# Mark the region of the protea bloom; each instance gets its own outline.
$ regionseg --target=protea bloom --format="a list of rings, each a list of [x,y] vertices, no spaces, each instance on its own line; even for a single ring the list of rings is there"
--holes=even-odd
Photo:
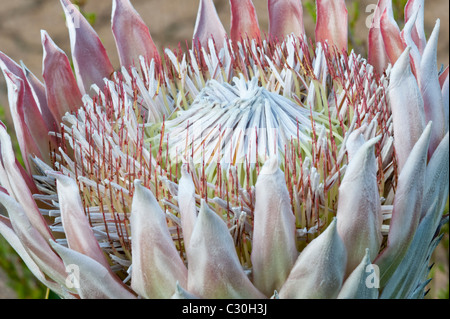
[[[347,53],[347,13],[344,1],[318,0],[315,45],[304,35],[301,0],[268,0],[270,28],[265,39],[261,34],[252,1],[230,1],[232,18],[230,38],[220,22],[211,0],[201,0],[191,50],[158,52],[148,30],[128,0],[113,2],[112,28],[120,57],[121,68],[116,72],[94,30],[68,0],[61,0],[68,22],[75,76],[68,59],[43,30],[43,82],[0,52],[0,64],[8,84],[9,101],[26,170],[16,160],[5,126],[1,126],[0,201],[9,215],[0,217],[0,230],[38,279],[64,298],[390,298],[423,297],[429,271],[428,264],[431,252],[440,240],[439,227],[448,220],[442,216],[448,194],[448,69],[438,73],[436,57],[439,22],[427,40],[423,31],[423,1],[408,1],[405,28],[401,33],[393,19],[391,1],[379,1],[369,39],[369,62],[352,52]],[[77,282],[69,281],[68,271],[77,268]]]

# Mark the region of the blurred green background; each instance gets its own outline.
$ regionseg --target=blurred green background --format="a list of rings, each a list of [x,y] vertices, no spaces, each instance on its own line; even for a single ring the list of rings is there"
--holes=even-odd
[[[66,53],[70,53],[70,45],[61,7],[58,0],[17,0],[13,1],[2,1],[0,8],[0,50],[17,61],[22,60],[35,75],[41,76],[42,51],[40,40],[40,29],[45,29],[53,39]],[[181,42],[184,47],[185,40],[192,37],[198,6],[198,0],[130,0],[149,27],[156,45],[161,49],[166,46],[175,47]],[[46,298],[47,289],[37,281],[6,241],[0,235],[0,298],[25,298],[29,299]],[[73,2],[79,4],[83,13],[96,30],[103,42],[114,65],[119,65],[113,37],[110,30],[111,0],[82,0]],[[364,0],[360,1],[346,0],[349,16],[349,25],[350,45],[359,53],[367,57],[367,33],[366,20],[372,12],[370,5],[376,4],[377,0]],[[425,4],[425,30],[429,36],[437,18],[441,18],[441,27],[438,54],[438,63],[448,66],[449,62],[449,0],[428,0]],[[449,298],[449,272],[448,268],[449,252],[448,223],[444,228],[445,236],[433,255],[432,260],[435,264],[431,272],[433,279],[428,288],[430,289],[427,298]],[[10,120],[4,76],[0,76],[0,118],[8,127],[10,132],[14,131]],[[308,36],[314,37],[315,4],[314,0],[303,0],[305,29]],[[267,0],[253,0],[258,15],[261,31],[268,30]],[[230,17],[228,0],[214,0],[217,10],[225,28],[229,30]],[[403,22],[403,8],[407,0],[393,0],[395,19]]]

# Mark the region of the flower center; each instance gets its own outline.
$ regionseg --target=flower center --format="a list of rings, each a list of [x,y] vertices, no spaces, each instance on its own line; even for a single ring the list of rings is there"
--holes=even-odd
[[[268,158],[284,153],[284,148],[295,139],[306,145],[311,142],[311,111],[280,95],[258,85],[257,76],[248,82],[242,77],[233,79],[234,85],[227,83],[221,83],[211,79],[199,93],[188,110],[179,112],[178,117],[165,123],[168,132],[170,143],[169,147],[172,160],[176,158],[187,158],[190,152],[193,163],[198,164],[204,162],[207,166],[206,171],[209,175],[214,169],[214,165],[220,164],[223,169],[235,165],[248,163],[253,169],[257,163],[264,163]]]

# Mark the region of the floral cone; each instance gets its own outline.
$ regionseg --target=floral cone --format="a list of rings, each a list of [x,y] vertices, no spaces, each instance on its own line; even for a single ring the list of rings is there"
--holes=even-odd
[[[149,31],[129,1],[113,0],[112,27],[122,67],[115,71],[102,44],[92,27],[68,0],[60,0],[68,22],[74,72],[67,57],[44,30],[41,35],[44,52],[42,81],[0,51],[0,66],[7,82],[9,102],[25,169],[16,160],[6,127],[0,124],[0,202],[8,214],[0,215],[0,231],[39,280],[63,298],[423,298],[428,281],[430,256],[440,239],[439,229],[449,218],[443,214],[448,197],[448,70],[438,73],[436,53],[440,22],[427,40],[423,31],[423,1],[407,1],[406,23],[402,32],[393,18],[391,1],[379,1],[369,36],[369,61],[347,50],[347,12],[344,1],[316,1],[317,21],[314,46],[305,37],[301,0],[268,1],[270,24],[268,36],[263,38],[252,1],[230,1],[232,18],[230,39],[219,19],[212,0],[200,0],[192,47],[185,52],[166,50],[158,52]],[[69,269],[77,269],[76,276],[68,275]]]

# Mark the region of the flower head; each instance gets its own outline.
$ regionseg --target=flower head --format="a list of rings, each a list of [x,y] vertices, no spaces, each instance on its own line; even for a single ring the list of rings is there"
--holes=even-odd
[[[0,125],[0,202],[9,214],[0,218],[0,233],[10,242],[39,280],[62,297],[73,298],[318,298],[390,298],[423,297],[430,253],[435,247],[448,194],[448,111],[448,72],[438,73],[436,66],[436,48],[440,22],[427,40],[423,34],[420,19],[424,1],[408,1],[406,28],[400,32],[391,16],[391,1],[379,1],[369,39],[369,61],[347,50],[347,12],[344,1],[317,1],[316,45],[309,45],[304,32],[301,1],[269,1],[270,28],[267,38],[262,37],[252,1],[230,1],[232,20],[229,39],[211,0],[201,0],[191,47],[185,52],[168,50],[158,52],[149,31],[129,1],[113,1],[112,28],[121,63],[121,70],[115,71],[95,31],[68,0],[60,0],[68,21],[74,70],[73,74],[67,57],[43,30],[44,61],[43,82],[0,52],[0,65],[7,81],[9,98],[20,149],[25,159],[25,171],[16,160],[5,126]],[[379,267],[379,285],[366,286],[367,266]],[[75,265],[80,271],[77,285],[67,285],[66,268]]]

